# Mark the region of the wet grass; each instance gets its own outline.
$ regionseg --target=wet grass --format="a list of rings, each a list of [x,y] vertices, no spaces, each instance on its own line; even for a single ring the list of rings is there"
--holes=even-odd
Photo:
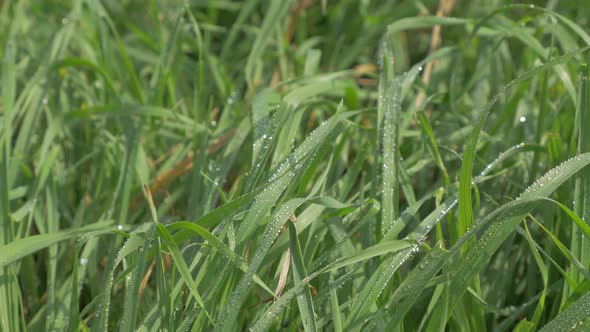
[[[380,331],[555,331],[584,330],[590,311],[590,168],[589,30],[590,5],[558,2],[507,5],[492,1],[455,2],[415,1],[260,1],[20,1],[2,2],[0,11],[1,84],[0,135],[0,331],[113,331],[289,330]]]

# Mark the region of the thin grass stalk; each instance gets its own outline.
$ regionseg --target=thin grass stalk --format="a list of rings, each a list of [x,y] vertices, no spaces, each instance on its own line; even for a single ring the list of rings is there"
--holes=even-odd
[[[587,128],[590,128],[590,84],[588,83],[590,71],[590,68],[586,63],[580,67],[580,77],[579,100],[576,113],[576,121],[577,143],[576,154],[581,154],[590,150],[590,133]],[[575,180],[574,189],[574,206],[573,211],[584,220],[587,224],[590,223],[590,168],[586,168],[579,173]],[[579,227],[573,225],[574,229],[572,233],[572,252],[577,259],[586,267],[590,266],[590,239],[586,238]],[[575,281],[580,282],[585,278],[573,268],[572,270],[572,276]],[[571,289],[569,295],[574,291]]]

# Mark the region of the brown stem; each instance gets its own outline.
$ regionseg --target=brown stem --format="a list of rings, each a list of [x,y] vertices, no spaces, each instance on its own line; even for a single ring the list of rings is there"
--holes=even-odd
[[[433,27],[431,41],[429,50],[429,54],[433,53],[437,50],[441,43],[441,25],[436,25]],[[443,17],[449,14],[454,4],[455,0],[441,0],[437,11],[436,16]],[[433,68],[437,61],[430,61],[426,63],[423,74],[422,79],[425,85],[429,84]],[[417,96],[415,104],[416,108],[420,108],[425,100],[426,94],[422,89]]]

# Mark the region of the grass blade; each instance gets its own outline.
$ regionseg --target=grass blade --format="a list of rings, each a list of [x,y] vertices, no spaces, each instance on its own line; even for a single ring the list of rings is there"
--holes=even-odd
[[[4,267],[11,263],[15,262],[26,256],[65,240],[86,237],[91,233],[93,236],[112,233],[118,229],[116,226],[110,226],[113,224],[109,221],[104,222],[100,222],[77,229],[57,232],[49,234],[36,235],[27,237],[22,239],[16,240],[4,246],[0,252],[0,268]]]
[[[451,309],[455,307],[475,274],[479,272],[489,258],[529,212],[539,204],[539,199],[546,197],[554,191],[564,182],[573,176],[580,170],[590,163],[590,154],[584,154],[573,158],[552,169],[527,189],[518,199],[499,208],[479,223],[476,229],[485,229],[481,237],[468,253],[456,270],[456,276],[451,282],[449,288]],[[474,231],[468,233],[457,243],[452,251],[455,252],[463,242],[467,240]]]
[[[247,79],[250,84],[255,84],[257,79],[254,75],[255,70],[254,66],[258,63],[266,45],[269,41],[271,35],[278,24],[284,18],[292,4],[293,0],[286,0],[288,1],[272,2],[265,16],[261,27],[256,39],[253,44],[249,55],[247,59],[245,70]]]
[[[292,270],[293,279],[295,283],[301,282],[307,275],[306,271],[296,230],[293,222],[288,222],[289,227],[290,247],[289,247],[293,257],[292,262],[293,267]],[[297,296],[297,301],[303,325],[305,331],[315,331],[317,330],[314,306],[310,290],[306,289],[301,292],[304,293]]]
[[[566,331],[570,331],[577,327],[578,324],[583,324],[584,320],[590,316],[590,292],[588,292],[562,312],[554,319],[547,324],[540,330],[541,332]]]
[[[388,304],[388,308],[394,308],[392,316],[389,319],[389,323],[387,329],[391,331],[396,330],[400,328],[404,317],[426,287],[428,282],[432,279],[441,268],[445,261],[444,257],[448,254],[439,243],[433,247],[426,257],[422,259],[417,268],[413,269],[398,288],[397,288]]]

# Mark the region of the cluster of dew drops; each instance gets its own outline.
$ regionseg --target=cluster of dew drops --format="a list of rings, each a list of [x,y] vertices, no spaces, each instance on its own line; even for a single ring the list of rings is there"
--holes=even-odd
[[[544,186],[550,181],[566,173],[565,171],[569,169],[576,168],[570,164],[575,161],[582,161],[588,158],[583,158],[582,155],[576,155],[552,169],[547,172],[546,174],[539,178],[524,191],[519,197],[519,199],[525,196],[533,193],[538,190]]]

